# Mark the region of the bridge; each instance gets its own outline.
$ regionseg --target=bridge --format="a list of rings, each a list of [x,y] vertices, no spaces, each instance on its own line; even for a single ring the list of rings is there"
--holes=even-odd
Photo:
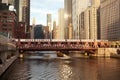
[[[97,50],[99,48],[105,48],[109,47],[109,44],[107,40],[80,40],[76,39],[78,40],[74,39],[60,39],[62,40],[54,39],[17,39],[15,40],[17,43],[16,42],[17,48],[20,52],[23,51],[82,51],[93,50]]]

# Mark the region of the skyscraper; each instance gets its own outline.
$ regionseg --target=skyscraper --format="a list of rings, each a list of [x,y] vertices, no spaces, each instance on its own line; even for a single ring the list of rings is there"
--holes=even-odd
[[[53,39],[57,39],[57,34],[58,34],[57,30],[56,21],[54,19],[53,26],[53,37],[52,35]]]
[[[59,33],[59,39],[64,39],[64,28],[65,30],[64,23],[64,9],[62,8],[61,7],[58,11],[58,22],[59,30],[58,35]]]
[[[67,39],[69,35],[68,32],[68,27],[71,22],[72,24],[72,0],[64,0],[64,12],[65,24],[65,38]]]
[[[29,32],[30,28],[30,0],[23,0],[23,1],[22,5],[23,3],[22,9],[22,13],[23,13],[22,17],[22,21],[26,23],[26,32],[30,33]]]
[[[44,34],[43,30],[44,30],[42,25],[36,25],[34,28],[34,39],[44,39]]]
[[[101,28],[101,39],[105,39],[113,41],[120,40],[120,0],[101,0],[100,14]]]
[[[32,20],[32,24],[30,28],[30,31],[31,39],[34,39],[34,33],[35,21],[36,21],[34,17]]]
[[[16,10],[17,18],[17,22],[19,22],[19,4],[20,0],[15,0],[14,2],[14,6]]]
[[[51,14],[47,14],[47,26],[49,26],[49,30],[51,33],[52,21],[52,15]]]
[[[30,27],[30,0],[19,0],[19,22],[25,22],[26,28],[26,33],[29,33]]]
[[[71,22],[68,27],[68,39],[72,39],[73,35],[73,28]]]
[[[52,39],[52,15],[51,14],[47,14],[47,26],[49,27],[49,31],[50,39]]]
[[[99,19],[99,12],[100,0],[92,0],[91,4],[84,12],[84,17],[82,18],[82,15],[80,16],[82,19],[84,18],[84,23],[83,21],[84,27],[82,24],[80,27],[80,32],[82,36],[81,37],[81,38],[88,39],[99,39],[99,36],[100,32],[99,34],[100,29],[99,28],[100,25],[99,22],[100,24]]]
[[[74,38],[79,39],[80,37],[80,16],[81,12],[83,12],[88,6],[89,4],[90,6],[90,0],[72,0],[72,18],[73,30],[75,31]]]

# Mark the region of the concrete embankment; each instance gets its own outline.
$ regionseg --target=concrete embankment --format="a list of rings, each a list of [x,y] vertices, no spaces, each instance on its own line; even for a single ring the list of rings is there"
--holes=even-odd
[[[16,55],[14,56],[13,56],[5,61],[4,63],[0,64],[0,76],[4,73],[9,66],[15,61],[18,56]]]
[[[18,54],[16,50],[16,46],[15,46],[13,42],[12,44],[12,41],[8,38],[1,35],[0,36],[0,75],[2,75],[11,64],[15,61],[18,56]]]

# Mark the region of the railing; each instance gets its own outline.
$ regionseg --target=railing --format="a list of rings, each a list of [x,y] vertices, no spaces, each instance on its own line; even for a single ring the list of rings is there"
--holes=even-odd
[[[17,48],[20,50],[88,50],[92,49],[92,50],[96,49],[100,47],[109,47],[108,41],[103,41],[101,40],[102,41],[98,40],[95,41],[91,40],[54,40],[44,39],[46,40],[42,39],[34,39],[36,40],[32,39],[27,39],[27,40],[25,39],[23,40],[17,40]]]

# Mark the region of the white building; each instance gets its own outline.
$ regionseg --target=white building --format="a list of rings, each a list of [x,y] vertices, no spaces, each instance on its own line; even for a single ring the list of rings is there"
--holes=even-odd
[[[59,28],[58,31],[59,29],[58,35],[59,33],[59,39],[64,39],[64,34],[65,36],[64,31],[64,27],[65,29],[64,22],[64,9],[62,8],[61,7],[58,11],[58,24]]]
[[[51,33],[52,23],[52,15],[51,14],[47,14],[47,26],[49,26],[49,30]]]
[[[72,0],[72,21],[74,34],[74,38],[79,39],[80,37],[80,22],[79,24],[80,20],[80,17],[79,17],[82,11],[83,12],[88,6],[89,4],[90,6],[90,0]]]
[[[80,33],[81,31],[81,34],[83,30],[84,38],[87,39],[98,39],[99,37],[99,30],[100,32],[99,27],[100,26],[99,23],[100,25],[99,19],[99,15],[100,17],[99,12],[100,0],[92,0],[91,4],[92,5],[88,7],[84,12],[84,30],[81,29]]]

